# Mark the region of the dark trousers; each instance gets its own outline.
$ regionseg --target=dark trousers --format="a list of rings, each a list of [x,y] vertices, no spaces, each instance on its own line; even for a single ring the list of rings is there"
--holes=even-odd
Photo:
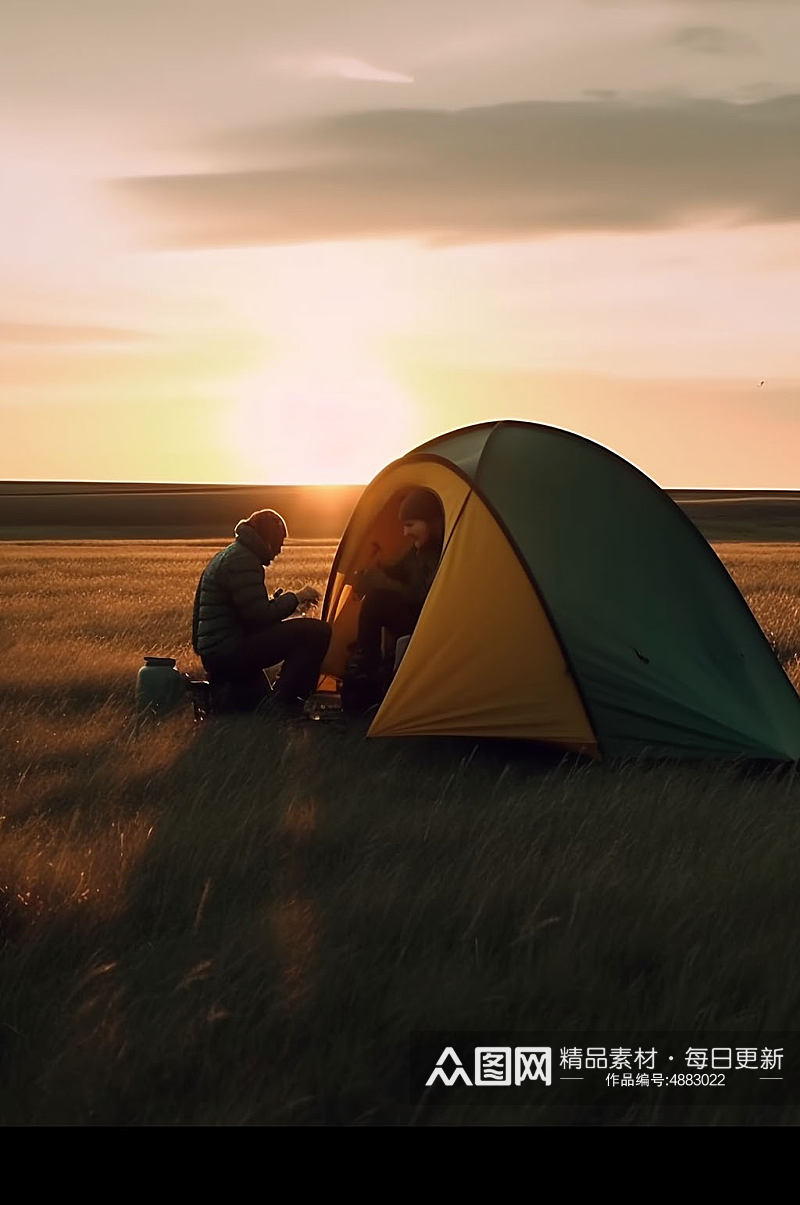
[[[213,690],[224,684],[231,686],[244,707],[251,699],[254,706],[267,689],[262,670],[283,662],[277,689],[278,698],[287,702],[308,696],[316,688],[321,664],[327,650],[332,630],[329,623],[316,619],[298,618],[279,622],[247,637],[236,655],[223,657],[205,656],[203,662]]]
[[[388,589],[373,589],[365,594],[360,611],[357,643],[367,662],[376,665],[380,662],[382,629],[386,629],[396,638],[412,633],[422,607],[413,603],[402,593]]]

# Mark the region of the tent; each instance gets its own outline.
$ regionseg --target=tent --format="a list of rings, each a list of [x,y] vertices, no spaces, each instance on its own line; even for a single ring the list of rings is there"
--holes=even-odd
[[[437,573],[408,648],[369,730],[369,736],[441,734],[530,739],[595,756],[737,757],[795,761],[800,757],[800,700],[753,616],[716,554],[680,508],[648,477],[615,453],[574,433],[536,423],[497,420],[450,432],[418,447],[383,470],[364,491],[345,530],[332,566],[322,612],[334,630],[323,672],[340,679],[356,629],[360,602],[351,585],[355,571],[406,551],[396,511],[403,496],[413,487],[425,486],[440,497],[445,517],[444,546]]]

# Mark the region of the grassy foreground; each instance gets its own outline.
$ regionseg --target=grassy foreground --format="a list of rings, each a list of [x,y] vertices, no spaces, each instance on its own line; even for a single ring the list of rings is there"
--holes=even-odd
[[[800,781],[791,773],[750,774],[744,766],[587,765],[512,746],[466,741],[365,741],[359,725],[274,727],[251,717],[194,728],[187,713],[137,737],[132,725],[132,686],[143,652],[170,653],[193,670],[187,628],[194,583],[212,545],[161,544],[0,545],[6,642],[2,660],[0,892],[0,1123],[8,1125],[149,1125],[798,1124],[800,1101],[771,1108],[692,1096],[674,1104],[647,1092],[555,1108],[542,1094],[426,1093],[408,1082],[408,1042],[428,1030],[459,1038],[474,1032],[612,1031],[736,1031],[749,1046],[763,1030],[800,1031],[800,966],[794,956],[800,905],[796,866],[800,835]],[[800,682],[800,548],[773,545],[718,548],[797,686]],[[333,548],[290,547],[270,571],[275,586],[323,582]]]

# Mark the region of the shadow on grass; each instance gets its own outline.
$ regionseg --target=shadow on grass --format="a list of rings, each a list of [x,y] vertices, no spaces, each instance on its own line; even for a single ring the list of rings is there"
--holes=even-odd
[[[791,918],[800,903],[783,867],[766,857],[762,832],[798,835],[785,806],[797,798],[794,786],[697,765],[602,767],[517,743],[425,738],[365,742],[363,724],[282,724],[249,717],[189,728],[185,716],[160,730],[124,738],[108,755],[125,759],[110,797],[73,800],[82,837],[114,824],[140,834],[111,909],[66,907],[6,940],[0,1046],[7,1053],[1,1111],[6,1124],[205,1125],[742,1124],[793,1124],[786,1111],[660,1111],[652,1106],[553,1110],[537,1100],[506,1109],[485,1102],[419,1097],[409,1083],[408,1048],[415,1033],[589,1026],[687,1028],[698,1022],[755,1027],[783,1024],[798,1002],[797,980],[784,976],[781,933],[770,938],[776,906]],[[750,925],[733,957],[720,945],[741,929],[744,916]]]

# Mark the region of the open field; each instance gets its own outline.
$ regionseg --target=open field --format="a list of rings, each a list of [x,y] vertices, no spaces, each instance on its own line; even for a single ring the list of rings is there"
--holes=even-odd
[[[364,487],[360,486],[227,486],[219,485],[53,482],[0,482],[0,539],[91,538],[229,538],[238,519],[268,505],[283,514],[293,537],[338,539]]]
[[[49,540],[55,537],[72,539],[165,538],[228,539],[237,519],[267,505],[279,510],[286,518],[293,537],[338,539],[364,487],[351,485],[331,486],[209,485],[205,484],[98,482],[0,481],[0,539]],[[710,541],[745,541],[800,542],[800,491],[772,491],[686,490],[667,491]]]
[[[143,653],[175,654],[182,669],[196,670],[187,632],[196,576],[220,542],[0,543],[4,647],[0,670],[0,1068],[0,1124],[133,1125],[799,1124],[800,1080],[788,1102],[726,1104],[724,1096],[690,1094],[668,1102],[653,1090],[610,1099],[605,1087],[591,1105],[551,1105],[535,1087],[520,1095],[421,1090],[408,1079],[408,1047],[415,1034],[515,1034],[609,1032],[617,1039],[660,1031],[741,1035],[741,1046],[763,1045],[765,1031],[790,1031],[800,1052],[800,966],[794,956],[799,915],[800,781],[790,769],[756,774],[743,765],[592,765],[502,743],[444,740],[365,741],[360,724],[275,726],[250,716],[194,728],[187,713],[137,736],[131,719],[134,678]],[[717,548],[795,684],[800,689],[800,545],[723,543]],[[334,545],[295,544],[268,571],[271,586],[323,585]]]

